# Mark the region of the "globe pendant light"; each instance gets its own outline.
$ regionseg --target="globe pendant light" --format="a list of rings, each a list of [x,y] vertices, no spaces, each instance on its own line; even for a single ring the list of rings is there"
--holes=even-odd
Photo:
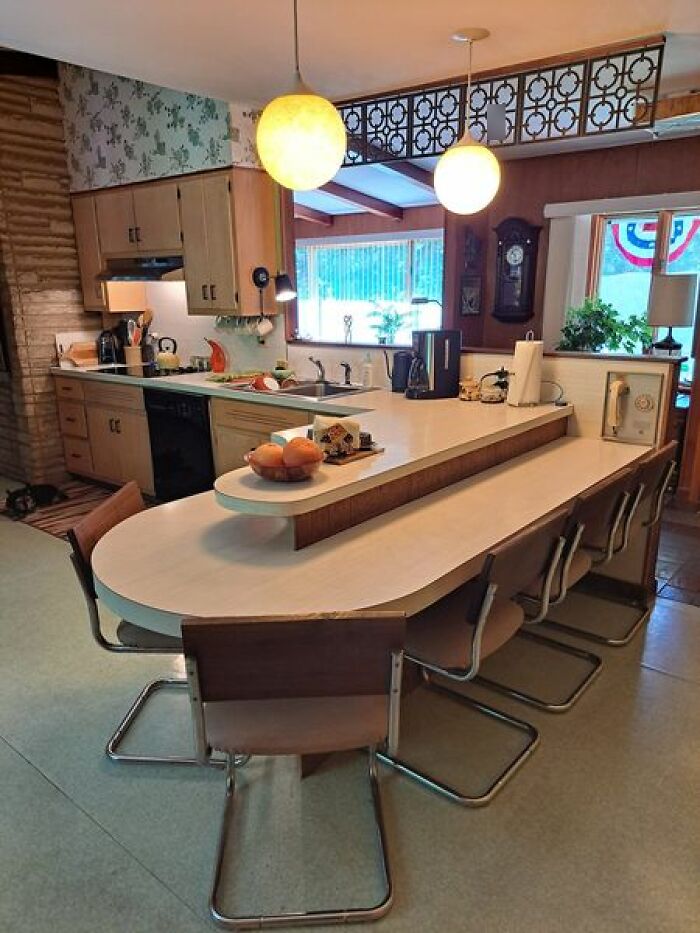
[[[464,136],[439,157],[434,173],[434,188],[439,201],[449,211],[462,215],[473,214],[485,208],[494,198],[499,188],[501,174],[499,161],[487,147],[476,142],[470,134],[470,112],[472,53],[473,42],[487,37],[489,33],[486,29],[470,28],[454,33],[453,40],[468,43],[469,54]]]
[[[340,114],[330,101],[314,93],[302,80],[299,63],[297,0],[294,0],[294,46],[296,79],[293,91],[272,100],[264,109],[258,122],[256,136],[258,153],[265,170],[282,186],[297,191],[316,189],[329,181],[341,167],[346,151],[346,130]]]

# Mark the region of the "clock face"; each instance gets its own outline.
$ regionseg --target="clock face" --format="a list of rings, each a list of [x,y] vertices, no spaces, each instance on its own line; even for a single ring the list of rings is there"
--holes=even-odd
[[[505,257],[510,266],[518,266],[523,262],[524,256],[524,251],[522,246],[514,243],[507,251]]]

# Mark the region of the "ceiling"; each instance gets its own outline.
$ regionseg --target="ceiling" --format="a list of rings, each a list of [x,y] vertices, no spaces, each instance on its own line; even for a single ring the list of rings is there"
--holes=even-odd
[[[475,70],[504,66],[660,32],[670,33],[662,90],[666,92],[700,86],[700,2],[696,0],[542,0],[474,0],[469,4],[454,0],[299,0],[302,65],[308,83],[334,99],[435,80],[465,72],[465,51],[448,39],[454,30],[467,24],[490,28],[492,37],[475,49]],[[59,0],[3,0],[0,27],[0,45],[223,99],[261,103],[289,86],[292,68],[291,0],[119,0]]]

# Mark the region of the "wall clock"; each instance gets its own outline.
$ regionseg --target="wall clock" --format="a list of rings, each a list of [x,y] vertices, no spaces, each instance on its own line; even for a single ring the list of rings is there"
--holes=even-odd
[[[508,322],[522,322],[532,317],[534,313],[534,289],[536,273],[538,241],[541,228],[530,224],[521,218],[507,218],[495,228],[498,240],[496,264],[495,293],[493,316],[500,320]]]

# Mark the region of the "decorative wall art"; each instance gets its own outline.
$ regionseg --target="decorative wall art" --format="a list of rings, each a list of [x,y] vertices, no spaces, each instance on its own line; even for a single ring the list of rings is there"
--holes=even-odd
[[[259,167],[255,145],[255,121],[259,112],[249,106],[181,92],[135,80],[68,64],[59,66],[60,94],[64,112],[64,125],[72,191],[89,190],[233,165]]]

